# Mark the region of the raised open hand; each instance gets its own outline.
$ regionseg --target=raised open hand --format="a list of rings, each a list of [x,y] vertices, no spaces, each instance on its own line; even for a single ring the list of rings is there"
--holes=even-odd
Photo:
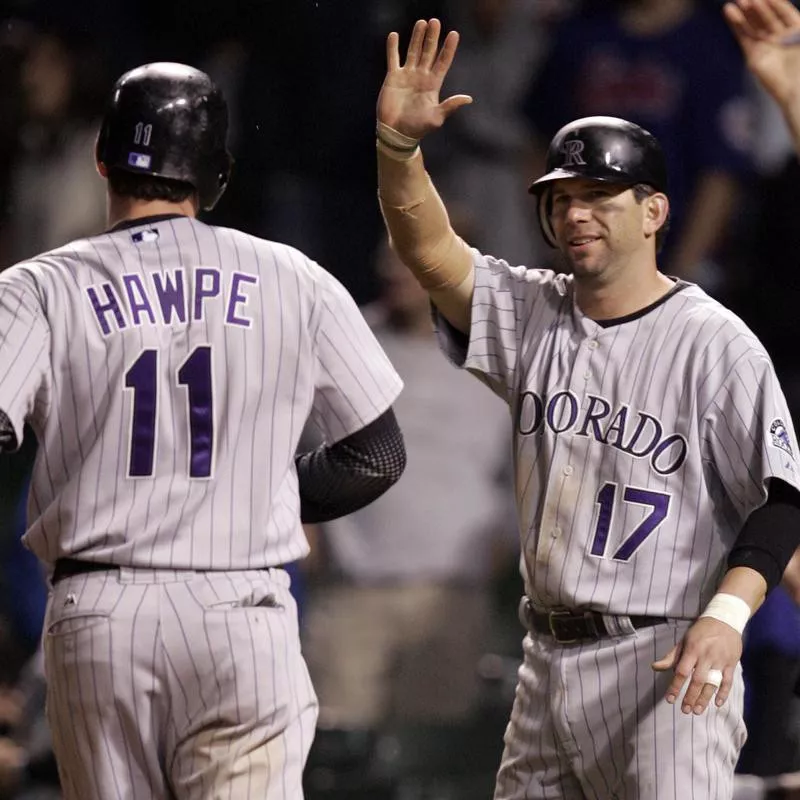
[[[724,4],[724,15],[741,46],[749,69],[775,99],[784,106],[797,99],[800,86],[797,77],[800,72],[800,11],[788,0],[738,0]]]
[[[377,105],[377,120],[410,137],[420,139],[426,134],[442,126],[447,117],[461,106],[473,102],[469,95],[454,95],[440,102],[439,96],[443,81],[452,63],[458,43],[458,32],[452,31],[447,34],[440,50],[439,43],[441,24],[438,19],[417,21],[413,29],[404,66],[400,65],[398,33],[392,31],[387,38],[387,73],[380,92]]]

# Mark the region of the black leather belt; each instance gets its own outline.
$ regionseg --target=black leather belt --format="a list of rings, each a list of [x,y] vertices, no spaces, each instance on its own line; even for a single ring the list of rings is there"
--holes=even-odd
[[[523,619],[530,632],[552,636],[559,644],[569,644],[584,641],[594,641],[617,634],[608,630],[603,615],[595,611],[577,611],[565,609],[558,609],[547,612],[535,611],[529,600],[525,600],[522,605]],[[631,615],[623,618],[630,621],[633,628],[637,629],[667,622],[665,617],[638,615]]]
[[[77,559],[67,558],[62,558],[55,561],[54,570],[51,579],[53,585],[66,578],[82,574],[98,571],[106,571],[119,569],[118,565],[106,563],[83,561]]]
[[[119,565],[101,562],[93,562],[70,558],[62,558],[56,560],[50,582],[54,585],[65,578],[98,571],[110,571],[120,569]],[[285,569],[287,565],[280,564],[273,567],[264,567],[259,569]]]

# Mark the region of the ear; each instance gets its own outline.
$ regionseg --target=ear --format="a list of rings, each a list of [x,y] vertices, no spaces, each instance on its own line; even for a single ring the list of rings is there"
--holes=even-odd
[[[96,169],[98,173],[102,178],[107,179],[108,177],[108,171],[106,165],[102,162],[96,160]]]
[[[667,219],[669,212],[669,201],[666,195],[660,192],[656,192],[646,198],[644,202],[644,218],[643,222],[644,232],[647,237],[655,235],[658,230],[663,226]]]

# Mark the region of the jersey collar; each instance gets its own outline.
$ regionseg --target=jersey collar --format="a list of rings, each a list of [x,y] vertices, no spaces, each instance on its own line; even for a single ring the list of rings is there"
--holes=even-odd
[[[630,314],[617,318],[593,321],[602,328],[607,328],[639,319],[654,310],[676,294],[692,285],[685,281],[668,275],[676,284],[665,294],[649,305]]]
[[[132,219],[126,219],[119,222],[107,231],[109,233],[124,230],[142,225],[147,225],[178,218],[185,218],[185,215],[174,213],[163,213],[165,214],[154,215]]]

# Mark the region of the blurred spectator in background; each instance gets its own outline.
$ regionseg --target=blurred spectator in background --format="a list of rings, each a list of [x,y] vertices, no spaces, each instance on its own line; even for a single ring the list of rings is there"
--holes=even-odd
[[[360,304],[374,300],[378,289],[373,266],[377,246],[383,231],[374,188],[375,97],[383,75],[386,31],[403,29],[409,13],[434,14],[442,9],[438,0],[339,0],[324,2],[270,2],[244,34],[247,55],[241,70],[241,85],[235,104],[240,110],[240,119],[234,121],[241,148],[237,153],[237,176],[223,211],[234,216],[252,233],[298,246],[340,278]]]
[[[474,220],[474,245],[486,253],[502,250],[512,264],[540,263],[548,253],[538,233],[534,206],[527,192],[530,137],[526,121],[519,111],[522,95],[542,56],[548,28],[541,3],[537,0],[449,0],[447,11],[448,26],[460,32],[459,55],[446,79],[445,90],[449,95],[468,90],[475,102],[463,115],[454,115],[451,126],[445,126],[431,142],[427,164],[443,195],[468,209]]]
[[[256,27],[243,70],[239,107],[241,111],[241,149],[237,157],[237,171],[244,179],[228,199],[230,207],[255,234],[303,248],[312,258],[324,264],[347,286],[359,304],[374,296],[374,280],[369,268],[380,231],[380,219],[373,188],[374,88],[379,82],[382,36],[385,29],[387,3],[380,0],[350,0],[346,3],[271,3],[264,25]],[[374,57],[365,61],[363,53],[371,51]]]
[[[18,76],[22,90],[23,114],[17,133],[15,160],[10,172],[4,217],[7,232],[3,262],[7,265],[63,244],[70,240],[102,231],[105,226],[105,189],[94,165],[93,150],[102,104],[101,91],[105,90],[104,76],[92,49],[86,41],[55,30],[31,28],[26,38]]]
[[[507,520],[509,484],[499,483],[499,470],[509,455],[498,451],[498,442],[510,441],[508,410],[483,386],[441,361],[434,336],[427,294],[384,242],[379,251],[380,299],[364,313],[406,386],[395,404],[409,456],[405,474],[395,486],[369,508],[322,526],[313,557],[323,573],[310,580],[303,648],[320,703],[318,741],[324,745],[325,731],[376,732],[391,724],[424,723],[454,726],[465,722],[476,711],[479,691],[478,661],[490,645],[489,626],[492,610],[492,579],[498,570],[516,562],[518,533],[514,524],[497,531],[498,520]]]
[[[18,134],[23,114],[23,94],[19,78],[24,46],[23,42],[24,34],[20,25],[9,21],[5,22],[0,16],[0,270],[10,262],[5,256],[7,251],[8,227],[6,220],[10,207],[8,198],[10,177],[16,157]]]
[[[559,127],[572,119],[592,115],[610,115],[630,119],[653,133],[662,144],[669,167],[671,232],[660,260],[666,272],[695,281],[718,295],[725,287],[724,267],[718,261],[726,233],[737,207],[737,192],[742,178],[748,174],[751,118],[744,86],[744,63],[718,11],[706,8],[691,0],[605,0],[587,3],[585,11],[567,21],[554,33],[551,52],[528,91],[523,108],[540,143],[547,142]]]
[[[0,797],[4,800],[58,800],[61,796],[57,766],[52,748],[52,741],[45,714],[45,702],[46,688],[41,650],[37,652],[25,666],[13,688],[0,690]]]
[[[800,800],[800,773],[795,773],[772,778],[763,778],[747,775],[739,775],[735,776],[733,800]]]
[[[743,293],[742,316],[763,342],[773,361],[786,395],[795,425],[800,426],[800,361],[797,344],[800,337],[800,272],[797,267],[797,259],[800,252],[800,227],[797,223],[800,179],[800,163],[793,152],[783,158],[778,169],[763,173],[755,186],[752,208],[752,241],[748,253],[748,282]]]

